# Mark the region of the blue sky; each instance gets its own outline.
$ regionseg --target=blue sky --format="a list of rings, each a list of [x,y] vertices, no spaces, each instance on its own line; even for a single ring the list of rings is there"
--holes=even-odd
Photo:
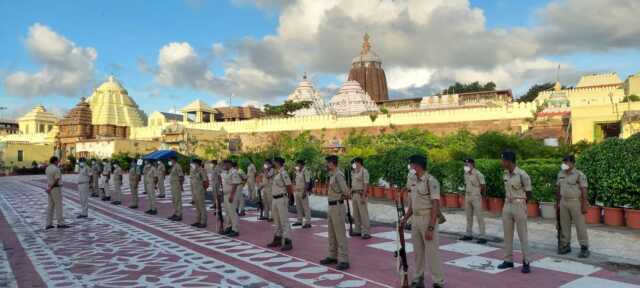
[[[268,36],[279,37],[280,16],[286,7],[274,5],[267,8],[244,1],[211,1],[199,0],[150,2],[146,1],[41,1],[0,1],[0,52],[0,106],[6,106],[5,117],[16,116],[36,104],[42,104],[59,113],[75,105],[80,96],[88,96],[91,88],[112,73],[124,84],[130,94],[147,113],[157,110],[166,111],[174,107],[180,107],[197,98],[201,98],[212,104],[229,98],[222,88],[203,88],[201,84],[159,81],[156,73],[162,69],[158,66],[159,50],[171,42],[188,43],[198,58],[215,77],[222,78],[233,68],[250,68],[261,72],[257,63],[245,63],[235,58],[248,50],[242,42],[250,38],[260,45],[269,43],[262,38]],[[26,43],[31,27],[37,22],[80,47],[93,47],[97,52],[89,83],[68,93],[39,93],[27,96],[9,93],[5,79],[16,72],[36,73],[44,67],[29,50]],[[597,71],[616,71],[623,77],[640,70],[638,65],[640,58],[637,48],[623,48],[596,52],[590,50],[530,56],[534,59],[557,62],[571,66],[571,81],[575,80],[575,73]],[[471,0],[469,9],[480,9],[485,17],[485,30],[510,30],[517,26],[532,29],[541,23],[539,11],[547,6],[549,1]],[[289,71],[264,82],[282,86],[265,93],[273,96],[252,98],[251,93],[261,93],[258,87],[235,99],[232,104],[238,105],[250,100],[260,104],[280,102],[294,86],[301,71]],[[336,73],[333,69],[310,71],[317,88],[333,87],[340,84],[351,59],[347,58],[344,64],[345,71]],[[540,78],[514,82],[514,86],[503,82],[500,86],[521,91]],[[386,55],[378,51],[385,67],[394,68],[396,56],[389,55],[390,63],[384,62]],[[211,50],[215,42],[224,47],[224,56],[216,55]],[[417,84],[415,88],[433,87],[434,82]],[[446,70],[447,62],[432,70]],[[244,87],[242,83],[230,83],[231,87]],[[461,79],[456,74],[445,79]],[[374,42],[374,48],[386,45]],[[357,47],[359,40],[348,44]],[[280,1],[259,1],[273,4]],[[141,62],[149,69],[141,69]],[[304,69],[313,69],[310,63]],[[425,91],[418,88],[409,91]],[[352,49],[354,56],[358,49]],[[398,68],[406,68],[398,63]]]

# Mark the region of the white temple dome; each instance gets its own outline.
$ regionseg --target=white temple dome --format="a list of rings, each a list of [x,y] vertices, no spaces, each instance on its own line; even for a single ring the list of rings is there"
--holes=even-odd
[[[99,86],[87,100],[91,108],[92,114],[92,125],[110,125],[135,127],[144,126],[145,116],[133,99],[128,94],[121,84],[116,80],[114,76],[109,76],[106,81]]]
[[[324,101],[319,94],[315,89],[311,81],[309,81],[305,75],[294,91],[289,95],[287,99],[288,101],[297,102],[309,101],[312,102],[310,107],[301,109],[294,112],[294,115],[297,117],[318,115],[325,114],[327,111]]]
[[[340,116],[346,116],[359,115],[368,113],[379,112],[379,108],[371,98],[361,87],[357,81],[352,80],[344,82],[344,83],[336,95],[330,100],[329,105],[330,109],[336,114]]]

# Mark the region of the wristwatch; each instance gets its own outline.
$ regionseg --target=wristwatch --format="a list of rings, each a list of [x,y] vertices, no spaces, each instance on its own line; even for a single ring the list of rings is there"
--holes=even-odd
[[[428,226],[428,231],[433,231],[434,230],[434,226]]]

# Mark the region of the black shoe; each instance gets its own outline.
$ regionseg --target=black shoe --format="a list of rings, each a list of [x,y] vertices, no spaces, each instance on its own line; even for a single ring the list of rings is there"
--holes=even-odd
[[[177,217],[175,214],[167,218],[169,220],[173,220]]]
[[[571,247],[569,245],[562,247],[558,248],[558,252],[556,252],[560,255],[563,255],[571,253]]]
[[[327,257],[323,259],[318,262],[322,265],[326,265],[335,264],[337,263],[337,259],[332,258],[328,257]]]
[[[303,225],[302,222],[296,222],[291,225],[293,226],[302,226]]]
[[[181,216],[177,216],[173,219],[171,220],[175,221],[182,221],[182,217]]]
[[[478,244],[486,244],[488,241],[486,239],[480,238],[475,242]]]
[[[76,219],[77,218],[78,219],[87,218],[87,215],[77,215]]]
[[[232,229],[230,227],[226,229],[222,232],[222,235],[229,235],[227,234],[231,233]]]
[[[349,269],[349,263],[347,262],[339,262],[336,267],[337,270],[341,270],[341,271]]]
[[[61,224],[63,225],[57,225],[56,228],[60,229],[64,229],[69,228],[71,227],[65,224]]]
[[[312,227],[311,224],[307,223],[308,224],[304,224],[302,227],[303,229],[307,229]]]
[[[132,205],[128,207],[131,209],[136,209],[139,207],[136,205]]]
[[[54,228],[54,226],[53,225],[49,225],[45,227],[45,230],[48,230]]]
[[[282,245],[282,238],[278,236],[274,236],[274,237],[272,242],[267,244],[267,248],[268,247],[272,248],[279,247]]]
[[[111,204],[114,205],[119,205],[122,203],[118,201],[112,201]]]
[[[464,236],[459,238],[459,240],[464,241],[469,241],[473,240],[473,237],[471,236],[466,235]]]
[[[244,210],[240,211],[241,212],[237,215],[242,216],[246,216],[246,214]]]
[[[362,237],[362,239],[366,240],[371,238],[372,237],[368,234],[363,234]]]
[[[107,197],[102,197],[101,200],[103,201],[107,201]]]
[[[155,210],[150,210],[152,211],[148,214],[152,215],[156,215],[157,214],[157,210],[153,209]]]
[[[91,197],[96,198],[94,197],[98,197],[98,194],[94,193],[93,194],[92,192]]]
[[[146,192],[141,193],[145,195],[149,193]]]
[[[361,233],[357,232],[351,232],[350,231],[349,236],[354,237],[360,237],[361,235]]]
[[[232,230],[231,232],[226,235],[229,237],[235,237],[239,236],[239,232],[235,231]]]
[[[412,282],[410,287],[413,288],[424,288],[424,278],[422,277],[418,277],[420,278],[415,278]]]
[[[192,200],[190,203],[192,205],[196,204],[194,203],[196,202]]]
[[[158,198],[166,198],[166,195],[159,195]]]
[[[270,218],[266,221],[271,222],[275,221],[272,219],[274,218]]]
[[[432,287],[435,288],[442,288],[445,286],[442,284],[434,283]]]
[[[197,222],[193,223],[192,222],[191,226],[196,227],[197,227],[201,224]]]
[[[588,258],[590,256],[590,252],[588,248],[588,246],[581,246],[581,250],[578,255],[578,258]]]
[[[290,239],[286,239],[285,237],[284,242],[284,243],[281,249],[281,251],[287,251],[292,250],[292,241]]]
[[[153,211],[154,210],[149,210],[145,211],[146,214],[150,214],[151,215]]]
[[[268,220],[268,218],[266,217],[259,217],[258,220]]]
[[[496,269],[505,269],[512,268],[514,267],[514,263],[513,262],[505,261],[496,267],[498,268]]]
[[[199,224],[195,227],[200,228],[206,228],[207,226],[207,224]]]
[[[111,201],[111,196],[106,196],[107,201]]]
[[[524,261],[521,271],[522,273],[526,274],[530,273],[530,267],[529,263],[525,262]]]

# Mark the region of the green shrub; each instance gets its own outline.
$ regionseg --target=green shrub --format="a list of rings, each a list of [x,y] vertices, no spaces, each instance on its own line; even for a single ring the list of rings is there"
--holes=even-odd
[[[487,193],[487,196],[491,197],[504,198],[505,193],[504,189],[503,176],[503,169],[501,165],[501,160],[493,159],[475,159],[476,167],[485,177]]]
[[[429,166],[429,172],[440,181],[441,187],[441,193],[464,193],[464,172],[463,168],[464,164],[462,161],[453,160],[442,163],[435,163]]]
[[[384,169],[383,178],[392,185],[397,185],[398,187],[402,187],[406,186],[406,180],[408,171],[407,166],[409,163],[408,159],[410,156],[418,154],[425,155],[424,151],[416,147],[410,146],[400,146],[398,147],[392,148],[382,154],[380,165],[383,165]]]
[[[553,163],[539,163],[544,161],[537,161],[538,163],[519,163],[519,167],[525,171],[531,177],[533,199],[540,202],[555,202],[556,181],[559,170],[559,165],[560,161],[551,159],[550,161],[554,161]]]

